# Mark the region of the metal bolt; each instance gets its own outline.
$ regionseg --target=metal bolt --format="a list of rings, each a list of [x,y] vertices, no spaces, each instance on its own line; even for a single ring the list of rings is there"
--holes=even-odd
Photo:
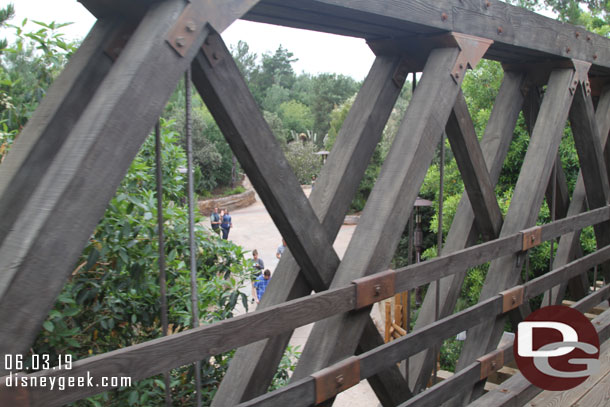
[[[194,21],[188,21],[185,27],[187,32],[194,32],[196,28],[196,23],[195,25]]]
[[[178,47],[182,47],[186,45],[185,38],[183,37],[177,37],[175,41],[175,42]]]
[[[570,47],[566,47],[566,53],[570,53],[571,52],[571,48]]]
[[[441,18],[442,21],[446,21],[448,19],[448,15],[446,13],[442,13]]]
[[[374,296],[376,297],[380,295],[381,290],[381,286],[379,285],[375,285],[374,288]]]
[[[497,33],[500,34],[503,32],[503,29],[500,25],[497,29]]]
[[[218,52],[213,52],[212,56],[214,60],[218,60],[219,58],[218,54],[216,53]]]
[[[579,84],[578,83],[577,79],[576,81],[575,79],[573,83],[575,84],[573,85],[575,85]]]
[[[513,305],[516,304],[517,301],[516,296],[512,296],[511,301]]]
[[[488,8],[492,5],[491,4],[488,0],[486,3],[486,7]]]
[[[593,58],[595,61],[598,57],[598,55],[596,54],[595,55],[594,53]]]
[[[591,41],[592,37],[589,35],[587,35],[586,39],[587,41]]]
[[[343,385],[344,381],[344,377],[343,375],[339,375],[336,377],[336,381],[337,387],[341,387]]]
[[[459,69],[462,70],[464,67],[464,65],[460,63],[459,65]]]
[[[530,238],[532,243],[535,242],[535,237],[533,234]]]
[[[496,367],[496,361],[492,361],[491,364],[492,369],[495,369]]]
[[[454,76],[457,80],[459,77],[459,73],[455,72],[457,73],[454,73]]]
[[[579,38],[580,34],[579,32],[575,32],[575,37],[578,38]]]

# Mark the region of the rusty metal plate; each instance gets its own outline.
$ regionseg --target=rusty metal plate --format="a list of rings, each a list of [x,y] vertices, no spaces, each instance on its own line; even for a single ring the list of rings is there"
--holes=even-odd
[[[7,387],[3,384],[0,388],[0,406],[28,407],[30,406],[30,402],[28,390],[26,387]]]
[[[378,273],[362,278],[353,281],[352,283],[356,285],[356,309],[358,309],[374,304],[374,303],[390,297],[395,294],[395,270],[386,270],[386,271]]]
[[[194,5],[189,3],[185,8],[176,22],[167,35],[166,40],[169,44],[180,56],[184,57],[193,43],[201,33],[205,23],[204,19],[200,15],[197,9]]]
[[[523,239],[522,250],[525,251],[533,247],[537,246],[541,244],[541,234],[542,228],[537,226],[521,231]]]
[[[467,68],[473,69],[484,55],[494,41],[492,40],[459,33],[452,32],[451,35],[455,40],[460,49],[460,53],[451,72],[452,77],[457,84],[460,80],[464,76]]]
[[[502,312],[505,313],[520,306],[523,302],[524,296],[524,286],[520,285],[504,291],[499,294],[503,296],[503,307]]]
[[[496,350],[477,359],[480,363],[481,367],[480,374],[480,379],[486,379],[492,373],[498,370],[503,367],[504,363],[504,354],[503,350]]]
[[[360,382],[360,372],[359,357],[353,356],[334,365],[321,370],[311,375],[315,379],[316,399],[316,405],[320,404],[347,389],[354,386]]]

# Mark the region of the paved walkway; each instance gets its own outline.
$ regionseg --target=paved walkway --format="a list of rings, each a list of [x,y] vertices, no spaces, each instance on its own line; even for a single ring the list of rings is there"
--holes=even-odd
[[[277,248],[281,243],[281,235],[257,195],[256,203],[246,208],[236,210],[231,212],[233,227],[230,232],[229,239],[249,252],[257,248],[260,258],[264,261],[265,267],[273,273],[279,261],[275,255]],[[334,406],[343,407],[366,407],[379,405],[377,399],[367,382],[363,381],[358,385],[339,395],[336,399]],[[343,225],[333,245],[335,250],[341,259],[356,227],[352,225]],[[308,325],[299,328],[295,331],[290,342],[292,346],[300,346],[300,351],[304,347],[312,325]],[[251,298],[251,287],[245,287],[241,290]],[[305,187],[304,192],[309,196],[310,189]],[[375,308],[373,313],[379,315]],[[250,312],[253,306],[250,302]],[[237,312],[244,312],[243,308]],[[246,256],[251,257],[251,253]]]

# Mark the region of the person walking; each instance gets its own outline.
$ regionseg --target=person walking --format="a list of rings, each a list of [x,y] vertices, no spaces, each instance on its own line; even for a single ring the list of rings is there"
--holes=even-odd
[[[228,209],[225,209],[224,214],[222,217],[221,227],[222,231],[222,238],[226,240],[228,239],[229,232],[232,226],[232,220]]]
[[[254,286],[256,290],[255,295],[256,293],[255,301],[258,305],[261,300],[265,292],[269,282],[271,276],[271,272],[267,269],[258,277],[254,283]]]
[[[276,258],[280,260],[286,248],[286,243],[284,239],[282,239],[282,244],[279,246],[278,247],[276,251]]]
[[[213,212],[210,217],[211,226],[213,231],[220,236],[221,234],[221,227],[220,229],[221,222],[221,218],[217,207],[215,207]]]

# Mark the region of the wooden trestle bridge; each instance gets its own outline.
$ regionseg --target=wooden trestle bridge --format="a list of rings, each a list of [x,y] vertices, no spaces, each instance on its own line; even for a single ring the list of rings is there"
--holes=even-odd
[[[529,313],[527,300],[544,293],[547,303],[561,303],[567,286],[582,299],[573,305],[583,312],[610,298],[609,285],[591,292],[586,272],[597,265],[608,283],[606,263],[610,259],[609,152],[607,141],[610,125],[610,40],[495,0],[131,0],[79,0],[99,19],[20,135],[0,171],[0,354],[26,354],[98,220],[182,75],[190,66],[194,83],[289,246],[290,254],[282,257],[259,311],[79,361],[71,371],[45,371],[33,375],[131,376],[136,381],[232,349],[239,348],[214,400],[215,406],[252,405],[298,406],[331,403],[336,394],[367,379],[383,405],[521,405],[541,391],[517,374],[498,389],[482,395],[486,377],[512,359],[511,347],[497,348],[506,318],[517,322]],[[219,34],[238,18],[367,39],[376,57],[308,201]],[[443,133],[448,137],[466,188],[439,258],[396,270],[387,270]],[[344,258],[340,260],[331,246],[406,78],[411,71],[423,73]],[[482,57],[502,62],[505,74],[483,137],[478,140],[460,88],[466,69],[475,66]],[[430,283],[414,332],[385,344],[369,316],[372,303]],[[521,110],[532,135],[508,211],[503,217],[494,190]],[[100,386],[49,391],[41,388],[12,389],[0,386],[0,399],[8,406],[57,406],[107,390]],[[289,386],[271,393],[265,393],[294,328],[314,322],[314,326]],[[466,328],[468,332],[455,375],[424,392],[433,368],[435,346]],[[519,281],[528,249],[550,239],[559,239],[551,273],[531,281]],[[457,313],[453,312],[468,267],[491,262],[478,305]],[[559,143],[569,119],[580,163],[580,176],[570,197],[558,156]],[[598,249],[583,257],[580,247],[580,229],[593,225]],[[602,344],[610,338],[610,312],[603,312],[594,322]],[[553,223],[535,226],[544,198],[555,210]]]

